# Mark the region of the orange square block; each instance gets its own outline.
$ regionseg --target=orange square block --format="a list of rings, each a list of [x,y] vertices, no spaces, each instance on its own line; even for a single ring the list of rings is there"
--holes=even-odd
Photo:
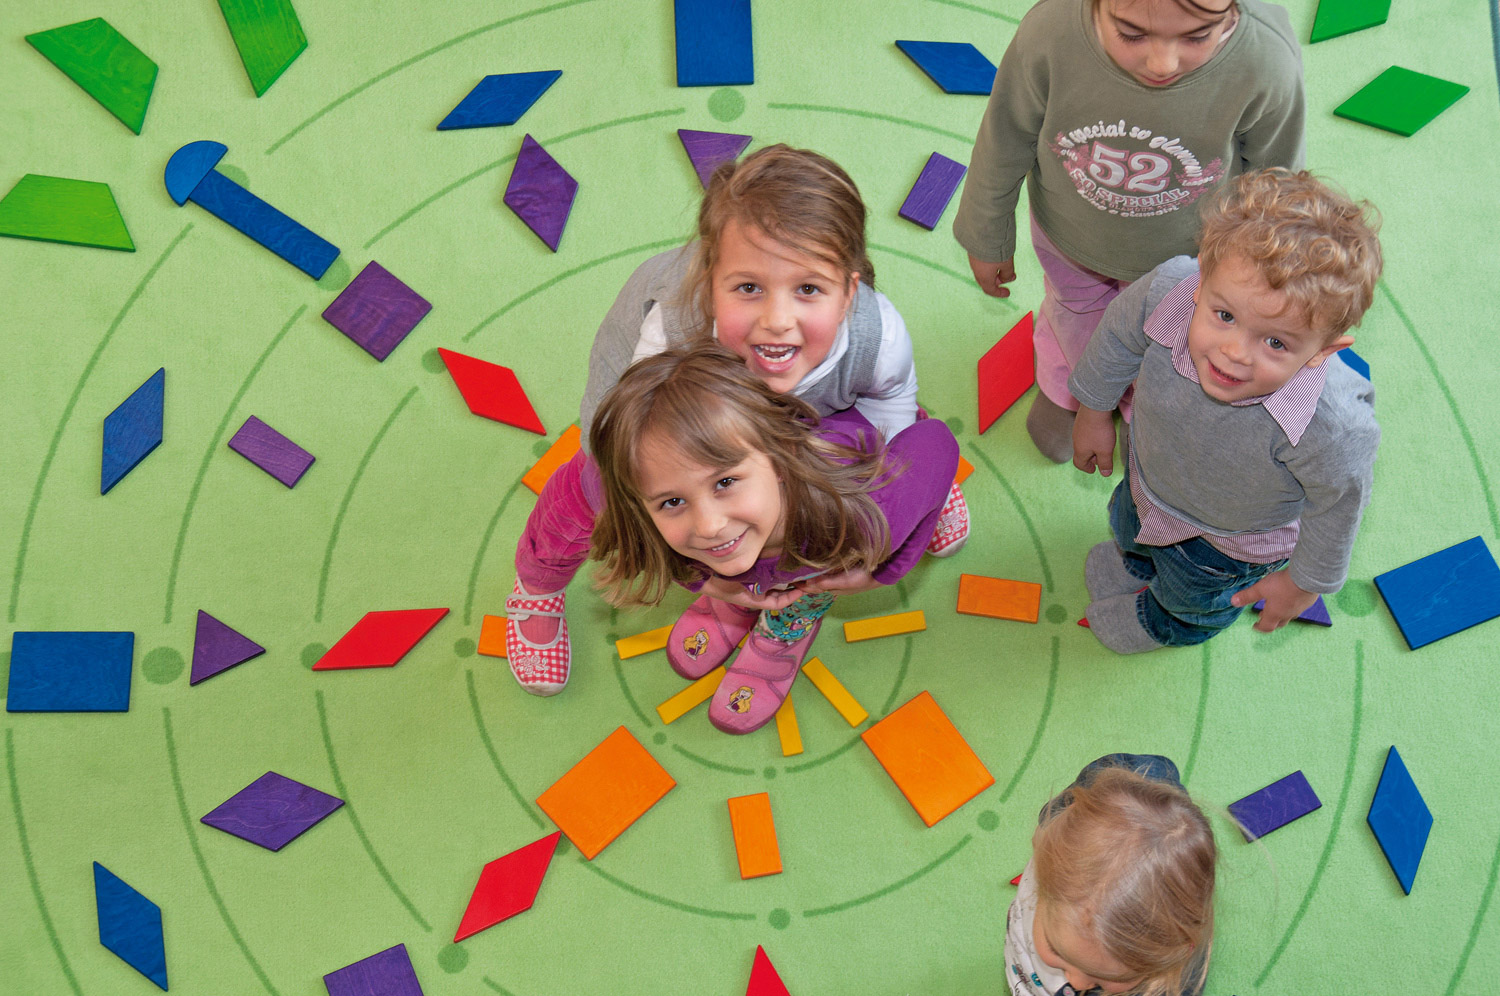
[[[781,873],[782,867],[768,793],[761,793],[728,799],[728,806],[741,877],[745,879]]]
[[[675,781],[623,725],[612,733],[537,799],[537,803],[587,859],[591,860],[676,785]]]
[[[958,470],[955,477],[955,484],[961,485],[974,471],[974,466],[968,461],[960,455],[959,459]]]
[[[501,658],[507,658],[506,629],[506,617],[485,614],[483,618],[481,633],[476,652],[482,655]]]
[[[540,459],[522,478],[522,483],[528,488],[539,495],[552,474],[579,451],[581,444],[581,434],[580,429],[576,424],[569,427],[549,448]]]
[[[995,780],[926,690],[860,735],[866,744],[926,825],[931,827],[994,783]]]
[[[968,574],[961,574],[957,606],[958,613],[1035,623],[1038,619],[1042,589],[1040,584],[1015,581]]]

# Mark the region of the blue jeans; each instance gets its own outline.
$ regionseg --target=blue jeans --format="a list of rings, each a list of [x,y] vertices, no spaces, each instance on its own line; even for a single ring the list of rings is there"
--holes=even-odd
[[[1230,558],[1199,536],[1171,546],[1148,546],[1134,540],[1141,526],[1130,488],[1128,466],[1124,480],[1116,489],[1109,503],[1110,524],[1117,544],[1124,553],[1125,567],[1149,586],[1137,597],[1137,618],[1153,640],[1166,646],[1185,646],[1201,644],[1232,624],[1244,609],[1231,605],[1231,596],[1285,565],[1285,560],[1267,564],[1246,562]]]

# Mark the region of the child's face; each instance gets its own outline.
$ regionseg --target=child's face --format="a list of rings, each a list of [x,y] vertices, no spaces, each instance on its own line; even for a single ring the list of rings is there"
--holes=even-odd
[[[1055,922],[1044,914],[1045,906],[1038,905],[1033,924],[1033,941],[1037,954],[1046,964],[1063,973],[1068,984],[1080,994],[1096,987],[1108,994],[1126,993],[1137,987],[1140,980],[1128,979],[1125,967],[1107,953],[1091,938],[1084,936],[1060,918]]]
[[[1204,392],[1219,402],[1232,402],[1269,394],[1280,388],[1305,366],[1318,366],[1335,352],[1353,343],[1351,336],[1341,336],[1329,342],[1325,333],[1310,328],[1307,314],[1288,302],[1285,293],[1272,290],[1252,264],[1242,256],[1232,255],[1221,260],[1211,274],[1205,275],[1194,294],[1195,310],[1188,329],[1188,349]]]
[[[857,273],[846,280],[835,266],[776,243],[759,230],[731,221],[721,232],[718,259],[711,276],[712,303],[719,342],[744,358],[750,370],[776,392],[788,393],[829,355],[857,282]]]
[[[1209,14],[1184,8],[1174,0],[1097,0],[1095,23],[1100,42],[1113,61],[1143,84],[1154,87],[1165,87],[1208,62],[1217,51],[1227,29],[1233,22],[1232,4],[1227,0],[1200,0],[1203,6],[1219,9],[1219,13]]]
[[[782,489],[775,470],[766,454],[752,449],[734,467],[709,467],[692,461],[664,435],[652,433],[643,440],[637,457],[638,482],[646,509],[664,540],[676,553],[705,565],[716,574],[731,577],[747,572],[760,557],[778,553],[782,542]]]

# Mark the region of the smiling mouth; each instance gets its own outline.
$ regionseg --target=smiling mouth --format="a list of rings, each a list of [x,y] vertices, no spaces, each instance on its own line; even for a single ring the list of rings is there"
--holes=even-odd
[[[1244,379],[1236,378],[1226,373],[1210,361],[1209,363],[1210,370],[1216,380],[1227,386],[1237,386],[1246,382]]]
[[[800,347],[792,345],[757,345],[752,347],[755,354],[760,358],[771,364],[781,364],[786,363],[793,359],[798,352]]]
[[[1175,74],[1164,78],[1156,78],[1147,76],[1142,78],[1148,85],[1157,86],[1164,86],[1176,81],[1182,74]]]
[[[717,546],[703,549],[702,552],[712,557],[723,557],[734,551],[745,534],[743,533],[730,540]]]

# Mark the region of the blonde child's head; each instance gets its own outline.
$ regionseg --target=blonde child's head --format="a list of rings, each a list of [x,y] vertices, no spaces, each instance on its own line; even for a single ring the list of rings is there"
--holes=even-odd
[[[779,566],[818,570],[873,569],[889,555],[888,528],[868,493],[884,473],[880,454],[866,455],[823,441],[814,431],[817,413],[801,399],[771,390],[729,349],[709,343],[670,350],[634,363],[605,397],[593,420],[589,444],[602,476],[606,504],[592,538],[592,556],[602,562],[599,583],[614,604],[656,604],[671,582],[686,583],[733,563],[735,569],[716,571],[730,576],[742,573],[761,556],[780,555]],[[702,509],[715,518],[708,526],[696,518]],[[729,553],[716,552],[715,545],[733,545]]]
[[[1124,768],[1104,768],[1051,804],[1033,837],[1037,901],[1035,932],[1039,953],[1060,955],[1069,971],[1084,970],[1068,981],[1100,986],[1108,992],[1166,996],[1202,984],[1213,934],[1213,901],[1217,850],[1208,820],[1182,789]],[[1043,936],[1069,942],[1047,945]],[[1097,964],[1078,966],[1068,958]],[[1085,958],[1069,948],[1082,948]]]

